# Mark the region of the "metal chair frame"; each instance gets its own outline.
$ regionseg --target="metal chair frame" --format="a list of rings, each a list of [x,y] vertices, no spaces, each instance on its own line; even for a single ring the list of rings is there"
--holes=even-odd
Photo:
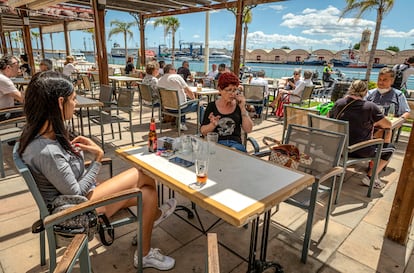
[[[46,265],[46,253],[45,240],[47,235],[49,254],[49,268],[50,272],[53,272],[56,266],[56,249],[65,245],[58,245],[58,242],[62,242],[62,240],[57,240],[57,235],[54,234],[53,226],[61,222],[80,214],[105,205],[132,198],[137,198],[137,213],[130,211],[130,216],[122,219],[119,219],[111,223],[114,228],[127,224],[136,222],[137,226],[138,246],[137,246],[139,258],[142,260],[142,194],[139,188],[124,191],[105,197],[95,201],[87,201],[55,214],[50,214],[49,210],[38,188],[34,178],[28,166],[23,161],[18,153],[19,143],[16,143],[13,150],[13,159],[16,167],[24,179],[38,207],[40,215],[40,219],[33,224],[32,232],[35,232],[34,228],[38,226],[40,220],[45,229],[39,231],[40,237],[40,265]]]
[[[309,126],[320,129],[327,130],[339,133],[346,135],[345,148],[342,155],[341,166],[343,166],[344,170],[343,174],[341,176],[335,200],[335,204],[337,204],[339,200],[341,190],[345,175],[345,171],[348,166],[354,165],[358,163],[372,161],[374,162],[372,172],[375,174],[377,170],[378,165],[380,161],[381,152],[383,144],[383,139],[373,139],[357,143],[350,146],[349,143],[349,125],[348,121],[339,120],[317,115],[309,114],[308,117]],[[371,157],[361,158],[349,157],[348,154],[364,148],[369,147],[370,146],[376,146],[377,150],[375,156]],[[372,174],[369,189],[368,187],[367,197],[371,197],[371,195],[375,180],[375,175],[373,175]]]
[[[197,129],[197,135],[199,132],[199,114],[200,110],[199,99],[188,100],[187,102],[180,104],[178,90],[174,90],[159,88],[161,107],[161,111],[160,126],[160,133],[162,133],[162,122],[164,118],[164,115],[167,115],[176,117],[176,124],[178,132],[178,136],[180,136],[180,131],[181,117],[188,113],[181,112],[182,109],[195,102],[198,102],[196,123]],[[178,113],[171,112],[167,110],[174,110]]]
[[[153,96],[153,91],[150,85],[139,83],[138,86],[139,93],[140,113],[140,124],[142,124],[142,116],[143,108],[145,104],[145,102],[149,103],[149,105],[147,105],[151,107],[151,117],[154,117],[154,107],[158,107],[157,106],[155,105],[160,103],[160,99]],[[158,108],[158,119],[160,119],[161,115],[161,109],[160,104]],[[158,97],[159,97],[159,93],[157,88],[156,91],[158,93]]]

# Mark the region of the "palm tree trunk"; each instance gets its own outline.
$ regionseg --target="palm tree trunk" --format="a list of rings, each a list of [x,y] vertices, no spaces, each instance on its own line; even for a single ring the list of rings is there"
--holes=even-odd
[[[128,58],[128,54],[127,39],[127,33],[125,30],[124,35],[125,51],[125,63],[127,63]]]
[[[377,12],[376,26],[375,28],[371,50],[369,56],[369,60],[367,65],[367,69],[365,78],[368,82],[369,81],[372,68],[374,60],[374,58],[378,42],[381,25],[383,14],[382,10],[378,9]]]
[[[172,64],[174,67],[175,53],[175,33],[173,30],[172,35]]]
[[[244,34],[243,41],[243,53],[242,62],[243,66],[245,64],[246,54],[246,47],[247,41],[248,27],[247,23],[245,23],[244,28],[244,32],[243,36]]]

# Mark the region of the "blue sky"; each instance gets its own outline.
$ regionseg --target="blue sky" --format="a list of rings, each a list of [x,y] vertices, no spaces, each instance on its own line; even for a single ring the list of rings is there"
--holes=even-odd
[[[359,20],[355,20],[355,14],[349,14],[345,18],[338,20],[342,10],[345,6],[345,0],[291,0],[260,5],[253,9],[253,19],[249,29],[247,48],[252,49],[258,48],[269,49],[287,46],[293,49],[302,48],[307,50],[324,48],[334,50],[344,49],[360,41],[362,31],[367,28],[372,31],[371,42],[374,30],[376,15],[375,11],[366,14]],[[414,8],[414,1],[407,1],[395,0],[393,9],[383,18],[379,43],[377,48],[384,49],[389,46],[398,46],[401,50],[414,48],[414,29],[412,24],[402,22],[409,22]],[[210,48],[232,48],[235,29],[235,16],[227,10],[210,11]],[[178,41],[189,42],[205,42],[205,12],[175,16],[180,20],[180,27],[176,34],[176,47],[178,47]],[[154,19],[150,19],[146,27],[146,47],[153,47],[164,42],[163,27],[154,28],[153,23]],[[71,44],[73,49],[84,49],[84,40],[89,51],[92,46],[90,35],[79,31],[72,31],[71,36]],[[136,20],[126,12],[108,11],[106,15],[106,34],[110,29],[109,22],[115,19],[126,22],[130,22]],[[128,39],[128,47],[134,47],[139,45],[139,32],[136,26],[132,39]],[[54,48],[64,49],[63,35],[54,33]],[[115,41],[123,46],[123,35],[115,35],[107,42],[109,49]],[[47,35],[45,39],[45,47],[50,49],[50,40]],[[169,46],[172,40],[168,36],[166,41]]]

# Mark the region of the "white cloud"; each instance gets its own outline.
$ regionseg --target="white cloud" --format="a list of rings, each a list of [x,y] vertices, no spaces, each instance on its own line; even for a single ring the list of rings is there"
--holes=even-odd
[[[200,35],[198,34],[196,34],[194,35],[193,36],[194,39],[199,39],[200,37]]]
[[[297,48],[301,48],[306,49],[311,47],[315,49],[316,48],[326,48],[326,46],[335,46],[340,45],[347,46],[350,42],[349,38],[344,37],[340,38],[328,39],[319,39],[321,40],[312,39],[301,36],[290,34],[286,35],[276,34],[266,34],[261,31],[256,31],[248,34],[247,44],[247,48],[280,48],[281,46],[288,45],[291,49]]]
[[[282,5],[270,5],[268,6],[271,10],[272,9],[279,12],[285,9],[286,7]]]

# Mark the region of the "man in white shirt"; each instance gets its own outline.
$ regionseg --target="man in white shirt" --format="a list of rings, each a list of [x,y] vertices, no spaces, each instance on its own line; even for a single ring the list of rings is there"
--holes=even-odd
[[[267,104],[269,91],[268,88],[268,82],[265,78],[264,80],[265,74],[266,73],[262,70],[261,70],[257,72],[257,77],[254,77],[250,82],[251,85],[256,85],[265,86],[264,97],[264,105],[266,105]],[[255,109],[256,113],[255,117],[258,118],[260,118],[263,108],[262,106],[256,106]]]
[[[19,61],[16,57],[10,56],[3,56],[0,60],[0,109],[6,108],[14,106],[14,101],[23,102],[23,96],[20,91],[16,88],[14,84],[10,78],[18,76],[19,70]]]
[[[208,86],[212,87],[212,83],[216,77],[218,73],[217,64],[212,64],[212,70],[210,71],[206,74],[205,85]]]
[[[176,70],[172,64],[167,64],[164,68],[164,75],[159,79],[157,87],[173,90],[178,90],[180,104],[187,102],[187,97],[190,99],[195,99],[195,95],[188,86],[187,84],[181,76],[177,74]],[[190,104],[181,110],[182,113],[193,112],[197,112],[198,102],[195,102]],[[185,123],[186,121],[185,115],[181,117],[180,130],[184,131],[188,129]],[[202,119],[204,111],[203,107],[200,107],[199,119],[198,123]],[[178,111],[172,110],[166,110],[176,113]]]

